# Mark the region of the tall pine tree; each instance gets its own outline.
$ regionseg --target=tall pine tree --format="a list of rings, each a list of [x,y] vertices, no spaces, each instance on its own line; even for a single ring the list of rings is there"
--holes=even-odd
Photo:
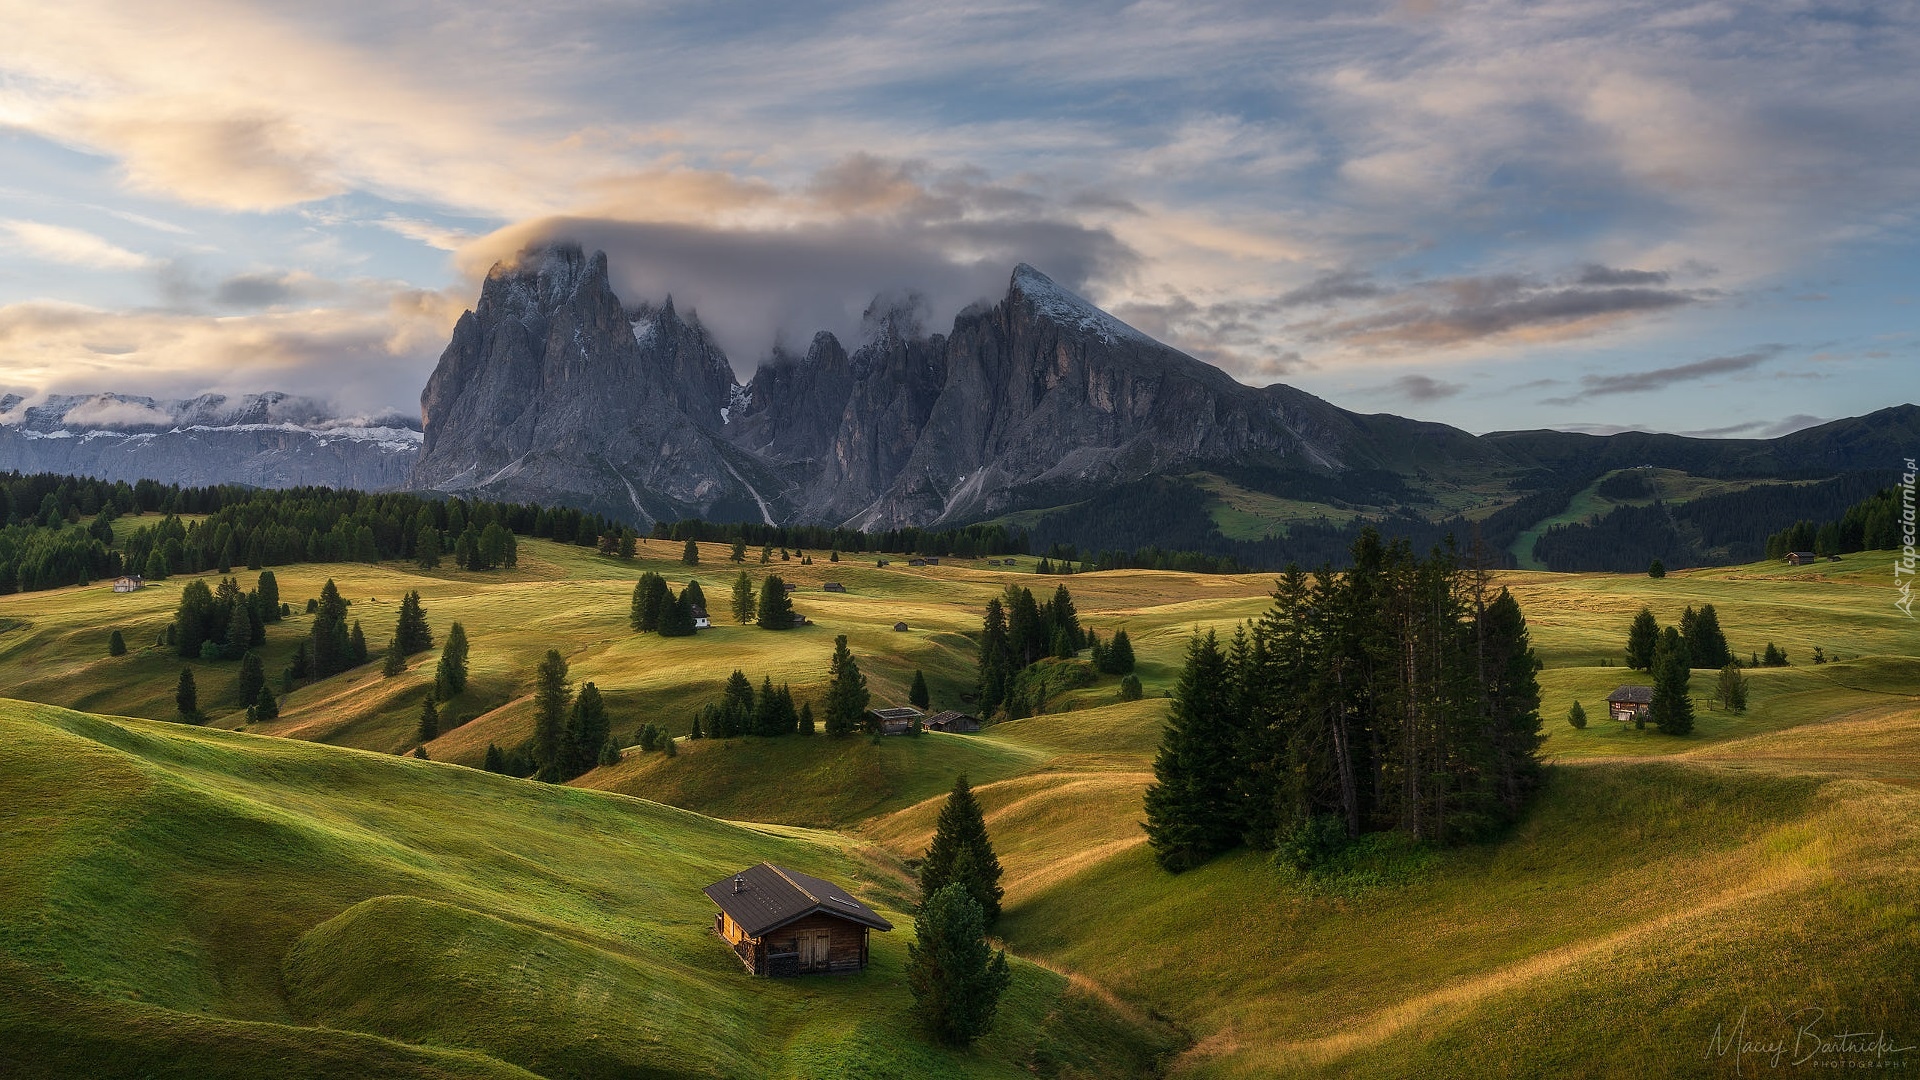
[[[844,736],[862,727],[870,699],[866,679],[851,656],[846,635],[838,635],[835,641],[835,649],[830,666],[830,682],[824,701],[826,733],[831,736]]]
[[[1235,734],[1230,720],[1232,691],[1225,658],[1212,631],[1192,637],[1154,767],[1156,781],[1145,794],[1146,832],[1157,861],[1165,868],[1177,872],[1189,869],[1236,845],[1241,829],[1235,796]]]
[[[988,835],[982,811],[964,774],[957,778],[937,820],[935,833],[921,866],[920,881],[923,900],[951,884],[960,884],[980,906],[987,926],[991,926],[999,917],[1003,890],[999,883],[1003,871]]]
[[[565,770],[564,741],[565,727],[572,696],[567,663],[557,650],[549,650],[535,671],[535,731],[533,753],[542,779],[555,780]]]

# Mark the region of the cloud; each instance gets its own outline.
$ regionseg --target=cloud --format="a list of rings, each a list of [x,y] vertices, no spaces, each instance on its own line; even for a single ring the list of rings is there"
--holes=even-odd
[[[1354,271],[1341,271],[1321,275],[1309,283],[1283,293],[1276,301],[1276,306],[1282,308],[1306,305],[1323,305],[1346,300],[1371,299],[1385,294],[1388,290],[1373,281],[1370,275]]]
[[[62,422],[70,425],[95,428],[125,428],[164,425],[172,422],[172,416],[164,411],[137,402],[102,398],[91,398],[69,409],[62,418]]]
[[[1595,287],[1576,282],[1542,282],[1520,275],[1461,276],[1411,284],[1393,292],[1380,291],[1381,301],[1370,312],[1305,321],[1290,328],[1308,340],[1383,351],[1442,348],[1489,340],[1552,341],[1594,334],[1627,318],[1658,313],[1698,302],[1705,295],[1696,291],[1638,286],[1606,285]]]
[[[1395,379],[1381,391],[1416,402],[1430,402],[1455,396],[1466,388],[1461,384],[1445,382],[1420,374],[1408,374]]]
[[[1666,284],[1672,275],[1667,271],[1651,271],[1631,269],[1615,269],[1596,264],[1591,264],[1583,268],[1575,282],[1580,285],[1593,286],[1657,286]]]
[[[805,341],[822,328],[857,344],[861,315],[877,295],[909,288],[920,293],[933,313],[935,330],[973,301],[1001,299],[1013,265],[1028,261],[1077,291],[1093,280],[1121,278],[1137,263],[1137,255],[1105,228],[1084,224],[1044,195],[995,182],[976,172],[944,172],[863,155],[837,162],[793,190],[735,183],[721,176],[688,172],[630,178],[639,190],[609,187],[597,215],[563,215],[521,222],[477,239],[457,251],[456,262],[470,282],[531,244],[564,239],[607,252],[615,290],[630,305],[673,297],[682,311],[696,310],[743,375],[779,341]],[[628,218],[627,212],[672,217],[692,204],[694,220],[717,218],[730,224]]]
[[[0,228],[10,235],[14,246],[40,259],[94,269],[140,269],[154,264],[153,259],[118,246],[96,235],[82,230],[38,222],[7,219],[0,221]]]
[[[1576,404],[1594,397],[1659,391],[1677,384],[1716,376],[1752,370],[1784,351],[1784,346],[1770,345],[1742,354],[1717,357],[1670,367],[1630,373],[1582,376],[1580,393],[1563,397],[1544,399],[1542,404],[1559,405]]]
[[[380,227],[399,235],[438,249],[452,252],[457,251],[475,239],[474,235],[466,231],[442,226],[429,222],[389,214],[373,222]]]

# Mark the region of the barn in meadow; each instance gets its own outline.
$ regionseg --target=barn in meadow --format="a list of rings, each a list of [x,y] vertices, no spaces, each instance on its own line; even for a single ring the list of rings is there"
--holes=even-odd
[[[708,886],[703,892],[721,909],[715,918],[714,931],[727,941],[750,974],[779,977],[803,974],[856,972],[868,965],[870,931],[890,932],[892,924],[836,884],[770,863],[762,863]]]

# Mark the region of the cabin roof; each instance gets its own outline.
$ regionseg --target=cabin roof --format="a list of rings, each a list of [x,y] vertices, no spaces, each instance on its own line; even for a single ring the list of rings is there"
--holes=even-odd
[[[690,614],[692,618],[696,620],[709,619],[708,613],[704,606],[695,604],[690,606]]]
[[[1609,703],[1642,704],[1651,704],[1653,697],[1653,688],[1645,686],[1633,686],[1629,685],[1616,688],[1607,699]]]
[[[826,914],[882,931],[891,931],[892,924],[832,882],[763,862],[713,884],[702,890],[750,937],[757,937],[810,914]],[[741,891],[734,891],[738,881]]]
[[[883,720],[897,720],[910,721],[923,715],[917,708],[909,707],[892,707],[888,708],[869,710],[873,715]]]

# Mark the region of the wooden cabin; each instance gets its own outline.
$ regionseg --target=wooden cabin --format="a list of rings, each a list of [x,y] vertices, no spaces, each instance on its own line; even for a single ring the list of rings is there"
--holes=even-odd
[[[922,717],[921,711],[911,707],[894,707],[869,710],[867,715],[876,721],[882,734],[891,735],[906,734],[911,731],[914,723]]]
[[[823,591],[843,593],[847,591],[843,583],[830,581],[823,584]]]
[[[712,624],[708,613],[704,607],[696,604],[691,606],[690,612],[695,629],[703,629],[710,628]]]
[[[935,566],[940,565],[941,559],[937,557],[929,557],[924,560],[925,565]]]
[[[1818,561],[1819,557],[1816,553],[1795,551],[1787,554],[1786,560],[1789,565],[1797,566],[1810,564]]]
[[[907,623],[903,621],[897,621],[894,625],[893,629],[897,632],[905,632],[909,630],[909,627]]]
[[[835,884],[766,862],[708,886],[703,892],[721,909],[715,916],[714,931],[727,941],[750,974],[774,977],[860,971],[869,964],[869,931],[890,932],[892,924]]]
[[[922,559],[909,559],[908,564],[910,567],[915,566],[923,566],[927,565],[926,560]]]
[[[1630,721],[1637,717],[1644,717],[1649,712],[1653,696],[1653,688],[1645,686],[1619,686],[1607,698],[1611,718],[1620,721]]]
[[[130,593],[144,588],[144,579],[138,575],[125,575],[115,579],[112,588],[115,593]]]
[[[980,731],[981,724],[976,717],[953,710],[947,710],[932,715],[925,720],[923,725],[927,730],[951,733],[971,733]]]

